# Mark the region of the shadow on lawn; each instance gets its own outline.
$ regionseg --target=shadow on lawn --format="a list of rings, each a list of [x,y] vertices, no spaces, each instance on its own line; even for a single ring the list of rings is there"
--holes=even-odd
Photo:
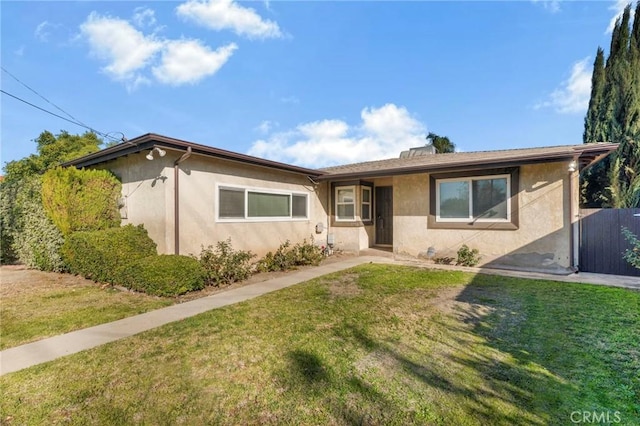
[[[382,367],[389,375],[387,384],[379,378],[370,383],[371,376],[365,371],[341,373],[333,369],[314,352],[307,350],[295,350],[289,352],[291,383],[304,384],[299,389],[302,399],[319,398],[334,417],[347,424],[442,424],[458,417],[454,414],[447,413],[449,407],[435,406],[439,402],[416,401],[412,403],[403,398],[408,390],[414,400],[416,395],[445,394],[446,404],[453,405],[479,424],[495,424],[526,425],[546,423],[545,411],[529,412],[527,416],[515,415],[503,409],[506,404],[519,409],[529,406],[528,401],[532,396],[530,386],[533,381],[536,388],[558,387],[559,383],[553,378],[539,374],[532,374],[526,367],[509,365],[487,356],[475,354],[471,348],[465,348],[466,340],[456,341],[452,352],[459,356],[449,356],[450,366],[445,369],[429,362],[429,354],[421,353],[419,348],[388,340],[372,338],[369,334],[355,326],[345,326],[337,334],[345,343],[367,351],[382,361]],[[479,384],[466,383],[450,374],[463,366],[469,366],[477,370],[483,378]],[[442,323],[450,332],[451,323]]]
[[[543,281],[524,282],[507,278],[479,275],[456,297],[458,318],[471,327],[472,334],[481,337],[483,346],[506,357],[502,363],[483,355],[453,357],[452,361],[475,369],[488,379],[487,383],[496,391],[507,390],[515,403],[552,424],[573,424],[572,413],[585,411],[598,414],[617,413],[628,424],[636,424],[640,419],[640,406],[637,402],[638,391],[633,389],[638,377],[637,323],[638,314],[633,312],[633,300],[637,300],[633,293],[624,294],[626,290]]]

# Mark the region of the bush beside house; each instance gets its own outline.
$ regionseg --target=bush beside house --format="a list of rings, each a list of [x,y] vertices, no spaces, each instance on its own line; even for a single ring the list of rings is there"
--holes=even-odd
[[[67,235],[75,231],[89,231],[105,229],[119,226],[121,221],[118,201],[121,195],[121,182],[108,170],[77,169],[73,167],[66,168],[59,167],[48,170],[42,177],[42,203],[47,214],[63,235]]]
[[[157,254],[155,242],[149,237],[146,230],[141,226],[125,225],[127,226],[96,231],[88,231],[74,232],[68,236],[61,249],[62,257],[70,272],[98,282],[115,283],[117,275],[120,269],[126,267],[131,262],[141,258],[146,258]]]
[[[120,269],[116,275],[116,281],[121,285],[127,288],[153,295],[167,297],[180,295],[204,288],[207,273],[198,260],[187,256],[177,255],[155,255],[149,257],[139,258],[131,262],[125,267]]]
[[[22,179],[16,190],[12,206],[3,206],[3,217],[7,208],[13,208],[13,223],[11,224],[10,243],[15,256],[25,265],[30,268],[46,271],[60,272],[65,270],[65,265],[60,254],[60,249],[64,241],[63,236],[59,230],[47,216],[40,200],[42,183],[38,176]]]

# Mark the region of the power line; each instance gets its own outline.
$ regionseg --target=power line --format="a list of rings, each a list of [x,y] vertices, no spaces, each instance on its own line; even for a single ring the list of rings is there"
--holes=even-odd
[[[32,92],[60,111],[65,114],[76,122],[86,127],[86,125],[66,111],[46,98],[28,85],[19,79],[2,66],[0,66],[1,69],[7,74],[19,83]]]
[[[26,104],[39,110],[61,119],[76,125],[87,129],[97,134],[115,141],[120,141],[126,139],[123,134],[123,139],[119,139],[99,131],[76,120],[71,120],[67,118],[57,114],[38,106],[8,92],[0,88],[0,92],[13,98]]]

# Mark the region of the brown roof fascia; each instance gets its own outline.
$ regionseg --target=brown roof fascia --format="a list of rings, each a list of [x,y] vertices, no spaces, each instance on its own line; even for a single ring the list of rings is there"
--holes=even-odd
[[[110,161],[131,154],[140,152],[152,148],[157,145],[161,147],[179,150],[185,150],[190,147],[193,153],[222,159],[274,169],[282,170],[305,175],[317,177],[325,173],[322,171],[295,166],[212,147],[151,133],[143,135],[119,144],[71,161],[64,163],[63,166],[87,167],[93,165]]]
[[[418,173],[450,171],[475,170],[515,166],[548,162],[554,162],[578,158],[581,160],[590,158],[595,155],[601,160],[617,148],[618,144],[608,143],[600,143],[596,144],[586,144],[582,146],[569,147],[566,151],[551,153],[534,154],[488,161],[486,159],[452,162],[441,164],[432,164],[401,167],[392,167],[384,169],[370,170],[340,173],[333,173],[329,172],[319,177],[319,180],[341,180],[357,178],[387,177],[391,176]],[[589,165],[593,164],[591,159]]]

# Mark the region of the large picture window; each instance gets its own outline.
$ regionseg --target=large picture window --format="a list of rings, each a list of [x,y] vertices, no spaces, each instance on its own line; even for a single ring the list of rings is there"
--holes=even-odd
[[[273,220],[308,219],[308,194],[285,192],[250,188],[219,186],[218,191],[218,219],[223,221],[252,220]]]
[[[471,221],[490,222],[503,222],[510,221],[510,212],[509,205],[511,196],[510,191],[510,175],[497,175],[495,176],[486,176],[436,180],[436,221],[441,222],[467,222]]]

